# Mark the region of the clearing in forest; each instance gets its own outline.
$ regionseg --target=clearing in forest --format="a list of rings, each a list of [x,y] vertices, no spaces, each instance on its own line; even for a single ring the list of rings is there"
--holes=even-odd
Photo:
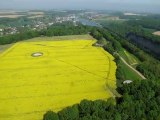
[[[71,40],[49,41],[43,41],[36,41],[32,42],[26,41],[17,43],[7,50],[0,54],[0,96],[0,120],[42,120],[43,115],[46,111],[50,110],[57,111],[67,106],[69,106],[79,102],[84,99],[94,100],[99,99],[106,99],[113,96],[112,90],[116,88],[116,79],[115,75],[116,69],[116,65],[113,57],[109,53],[105,51],[100,47],[95,47],[91,45],[97,41],[95,40]]]

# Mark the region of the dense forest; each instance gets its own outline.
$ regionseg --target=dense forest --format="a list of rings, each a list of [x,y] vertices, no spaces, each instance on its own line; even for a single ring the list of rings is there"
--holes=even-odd
[[[116,33],[120,36],[127,40],[128,40],[134,44],[135,45],[142,49],[150,54],[151,54],[156,58],[160,59],[160,53],[159,55],[160,48],[158,47],[160,44],[160,36],[157,36],[152,33],[160,30],[160,17],[159,15],[155,15],[139,16],[129,16],[119,15],[120,19],[125,19],[124,21],[118,22],[110,22],[102,21],[101,23],[105,28],[115,32]]]

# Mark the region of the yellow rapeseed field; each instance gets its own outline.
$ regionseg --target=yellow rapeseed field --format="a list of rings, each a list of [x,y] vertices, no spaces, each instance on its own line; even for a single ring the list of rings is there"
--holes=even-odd
[[[92,44],[96,42],[95,40],[63,40],[61,41],[51,41],[21,42],[17,43],[13,46],[4,52],[0,54],[0,120],[42,120],[44,113],[49,110],[57,111],[67,106],[69,106],[79,102],[84,99],[94,100],[99,99],[106,99],[114,95],[112,92],[107,86],[109,86],[114,89],[116,88],[116,80],[115,76],[116,66],[115,62],[113,62],[114,58],[108,53],[101,48],[92,46]],[[32,54],[38,52],[44,55],[37,57],[33,57]]]

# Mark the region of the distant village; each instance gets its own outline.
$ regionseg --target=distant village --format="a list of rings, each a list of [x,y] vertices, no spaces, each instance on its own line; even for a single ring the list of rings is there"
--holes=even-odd
[[[51,26],[58,23],[68,22],[72,22],[76,27],[78,22],[79,23],[81,18],[88,20],[92,20],[102,15],[95,12],[82,12],[78,14],[69,14],[58,16],[58,15],[53,17],[48,15],[49,16],[45,16],[38,18],[30,19],[26,19],[31,23],[33,24],[27,24],[19,26],[14,25],[14,27],[10,25],[8,25],[5,27],[1,28],[1,25],[0,28],[0,36],[9,35],[11,35],[19,33],[24,31],[29,30],[39,31],[43,29],[46,29]]]
[[[47,21],[47,24],[45,20],[37,19],[39,20],[34,20],[33,25],[28,25],[24,26],[23,24],[23,26],[11,27],[11,26],[3,28],[0,28],[0,36],[6,35],[10,35],[20,33],[20,32],[22,29],[35,30],[40,31],[38,30],[46,29],[50,26],[54,25],[52,24],[67,22],[74,22],[72,23],[76,26],[78,24],[76,24],[78,20],[78,19],[79,18],[74,15],[68,15],[64,17],[59,17],[59,16],[52,19],[48,22]]]

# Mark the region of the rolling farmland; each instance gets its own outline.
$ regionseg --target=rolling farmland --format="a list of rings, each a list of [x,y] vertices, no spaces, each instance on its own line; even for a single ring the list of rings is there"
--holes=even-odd
[[[95,40],[61,40],[59,41],[43,41],[25,42],[21,42],[17,43],[7,50],[0,54],[0,95],[0,120],[42,120],[43,115],[46,111],[50,110],[57,111],[67,106],[69,106],[79,102],[84,99],[94,100],[99,99],[103,99],[105,100],[110,97],[114,96],[110,88],[115,89],[116,87],[116,78],[115,74],[116,70],[116,65],[112,56],[100,47],[95,47],[91,45],[97,41]]]

